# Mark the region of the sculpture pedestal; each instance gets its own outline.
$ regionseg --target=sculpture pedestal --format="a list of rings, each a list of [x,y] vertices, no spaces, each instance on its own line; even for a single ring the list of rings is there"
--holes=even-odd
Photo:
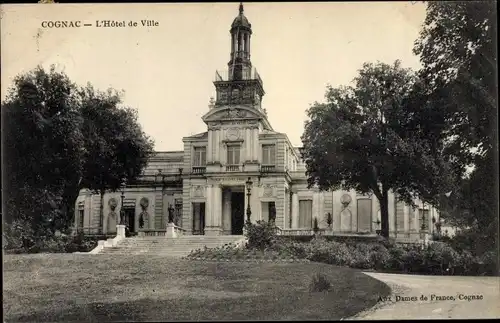
[[[117,237],[124,238],[125,238],[125,227],[127,226],[123,225],[120,225],[120,224],[116,226],[117,230]]]
[[[175,230],[175,224],[173,223],[169,223],[167,224],[167,228],[166,235],[164,235],[168,238],[176,238],[178,236],[176,231]]]

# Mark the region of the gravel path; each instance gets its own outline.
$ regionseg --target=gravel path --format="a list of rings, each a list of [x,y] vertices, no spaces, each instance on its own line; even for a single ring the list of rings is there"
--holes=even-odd
[[[491,318],[500,318],[500,277],[476,277],[454,276],[428,276],[374,273],[366,273],[366,274],[387,284],[392,290],[392,294],[389,300],[382,300],[370,309],[348,319],[350,320],[415,319],[457,319],[476,318],[480,319]]]

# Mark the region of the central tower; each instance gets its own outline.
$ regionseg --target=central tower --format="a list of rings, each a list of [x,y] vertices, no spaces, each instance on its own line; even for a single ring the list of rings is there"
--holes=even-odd
[[[214,83],[217,93],[217,97],[215,103],[216,107],[231,105],[247,105],[260,107],[262,98],[265,93],[263,89],[263,83],[255,68],[252,66],[251,59],[250,48],[252,31],[251,25],[244,13],[243,3],[240,3],[238,16],[233,21],[230,28],[231,40],[231,47],[230,58],[227,71],[216,71],[216,75]]]

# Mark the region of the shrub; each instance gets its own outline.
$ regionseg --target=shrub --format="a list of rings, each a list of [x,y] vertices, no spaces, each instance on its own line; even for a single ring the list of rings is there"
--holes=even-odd
[[[405,262],[404,260],[404,256],[406,252],[401,246],[396,244],[392,247],[388,249],[390,257],[388,263],[388,269],[394,270],[397,271],[404,271],[404,267]]]
[[[324,275],[320,273],[315,273],[317,274],[313,275],[312,280],[309,287],[310,292],[316,292],[329,291],[331,287],[331,283],[330,282],[325,275]]]
[[[424,250],[423,255],[423,260],[424,264],[429,272],[435,274],[437,273],[442,274],[448,272],[451,268],[455,267],[455,262],[459,255],[451,246],[445,243],[437,242],[431,244]]]
[[[424,256],[421,249],[417,246],[411,246],[403,253],[401,258],[403,270],[406,272],[413,272],[415,273],[422,272],[423,269],[425,269]]]
[[[373,265],[371,259],[371,250],[367,244],[357,244],[359,245],[355,245],[350,248],[352,254],[352,258],[350,266],[356,268],[365,269],[369,269],[373,267]]]
[[[381,244],[379,244],[373,243],[369,245],[370,255],[370,261],[373,265],[373,269],[385,269],[389,268],[389,265],[391,256],[387,248]]]
[[[307,255],[306,258],[312,261],[320,262],[342,266],[350,266],[352,262],[352,255],[349,249],[346,244],[333,241],[329,241],[323,238],[316,238],[310,241],[307,245],[306,251]]]
[[[254,249],[252,248],[263,250],[271,247],[275,244],[276,238],[276,228],[273,222],[268,223],[264,221],[257,221],[257,223],[253,223],[247,222],[245,225],[246,230],[245,235],[248,240],[247,244],[247,248]]]
[[[498,263],[497,253],[493,251],[489,251],[485,253],[478,259],[479,266],[478,270],[478,274],[485,275],[483,274],[492,275],[498,275]]]

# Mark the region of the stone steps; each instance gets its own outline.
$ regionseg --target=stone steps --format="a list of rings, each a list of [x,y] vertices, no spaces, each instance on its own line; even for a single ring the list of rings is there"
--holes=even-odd
[[[244,236],[182,236],[177,238],[153,237],[137,237],[127,238],[119,242],[117,246],[104,248],[99,254],[117,255],[131,255],[148,254],[164,256],[180,257],[188,255],[193,250],[206,248],[213,248],[231,243],[236,243],[243,240]]]

